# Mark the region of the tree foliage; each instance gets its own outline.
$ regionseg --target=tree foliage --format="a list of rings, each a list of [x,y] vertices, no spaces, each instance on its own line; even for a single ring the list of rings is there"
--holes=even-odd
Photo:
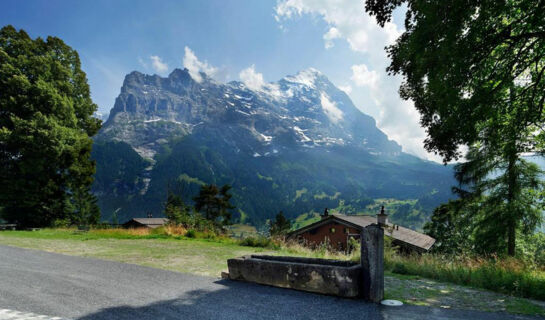
[[[82,71],[78,54],[57,37],[31,39],[24,31],[8,26],[0,29],[0,164],[0,205],[4,207],[3,215],[7,220],[19,223],[23,226],[48,226],[58,219],[70,219],[75,215],[79,219],[82,214],[96,216],[96,206],[92,197],[86,196],[93,180],[94,164],[89,158],[92,142],[90,137],[100,129],[100,121],[91,116],[98,107],[92,102],[85,73]],[[83,199],[88,202],[83,210]]]
[[[203,213],[205,219],[215,222],[218,225],[226,225],[230,224],[231,214],[231,210],[235,208],[230,202],[232,196],[229,192],[232,186],[228,185],[225,185],[218,189],[216,185],[210,184],[212,185],[203,185],[200,190],[198,195],[194,197],[195,205],[195,209],[199,212]]]
[[[477,141],[497,139],[509,131],[538,132],[536,141],[526,144],[525,148],[542,150],[544,133],[542,129],[544,122],[545,74],[545,1],[527,0],[509,1],[505,0],[467,1],[457,0],[435,1],[367,0],[365,9],[376,18],[381,26],[391,19],[393,10],[403,4],[407,5],[404,33],[387,50],[391,63],[387,70],[392,74],[401,74],[405,78],[400,90],[401,98],[412,100],[421,117],[421,123],[427,129],[428,137],[425,142],[426,149],[442,154],[445,161],[458,158],[461,154],[458,147],[462,145],[470,145]]]
[[[538,169],[521,157],[530,152],[544,153],[545,115],[543,108],[545,100],[545,1],[516,0],[463,1],[459,0],[433,1],[367,0],[366,9],[382,26],[391,19],[393,10],[403,4],[407,4],[405,31],[387,51],[392,63],[387,69],[391,74],[402,74],[404,81],[400,89],[401,98],[413,101],[421,116],[421,123],[427,130],[426,149],[440,154],[445,162],[461,157],[460,146],[469,146],[468,162],[458,168],[458,177],[462,184],[470,184],[471,193],[483,199],[479,227],[483,237],[479,243],[489,250],[500,250],[498,240],[489,236],[507,237],[507,252],[514,256],[517,229],[537,224],[535,210],[537,203],[532,196],[540,186]]]
[[[461,198],[441,206],[434,211],[431,221],[425,226],[425,230],[428,234],[437,239],[437,247],[439,251],[451,253],[472,250],[482,254],[507,252],[511,254],[515,254],[516,240],[518,235],[532,234],[541,222],[543,206],[542,196],[545,186],[540,177],[543,173],[536,164],[522,158],[517,158],[512,162],[501,156],[495,155],[497,150],[489,150],[472,147],[467,154],[466,161],[455,166],[455,175],[459,183],[458,187],[452,188]]]
[[[187,226],[189,222],[190,217],[189,208],[183,201],[181,197],[171,192],[169,192],[165,206],[165,216],[169,219],[169,223],[180,224]]]
[[[453,200],[440,206],[435,209],[429,222],[424,225],[424,232],[437,240],[432,249],[438,252],[450,254],[455,254],[472,251],[474,248],[473,234],[474,230],[474,218],[475,214],[474,207],[464,207],[460,200]]]
[[[287,234],[291,227],[291,223],[284,215],[282,211],[280,211],[276,216],[274,222],[272,223],[269,231],[271,236],[279,236]]]

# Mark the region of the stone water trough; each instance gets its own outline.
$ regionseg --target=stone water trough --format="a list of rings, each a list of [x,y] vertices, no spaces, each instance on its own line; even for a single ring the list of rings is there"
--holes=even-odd
[[[383,262],[383,230],[379,224],[369,226],[363,229],[361,239],[361,262],[357,262],[310,258],[260,255],[254,255],[244,256],[228,260],[229,279],[238,280],[279,287],[350,298],[360,297],[368,301],[379,302],[383,299],[384,285]]]
[[[355,262],[308,258],[259,255],[251,255],[228,260],[229,278],[233,280],[240,280],[279,287],[339,296],[344,297],[356,297],[360,296],[360,285],[361,265]]]

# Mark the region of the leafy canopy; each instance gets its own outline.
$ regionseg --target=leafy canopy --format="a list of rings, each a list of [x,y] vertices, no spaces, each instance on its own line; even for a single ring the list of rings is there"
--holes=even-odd
[[[407,5],[404,33],[387,50],[391,63],[387,70],[392,74],[401,74],[404,79],[400,89],[401,98],[413,101],[421,116],[421,123],[427,130],[426,149],[440,154],[445,162],[461,157],[460,146],[469,146],[468,161],[457,168],[457,177],[460,183],[467,186],[472,199],[479,199],[480,208],[478,218],[476,240],[484,251],[499,251],[505,244],[498,240],[507,238],[507,253],[515,255],[517,230],[534,228],[539,222],[537,216],[539,202],[535,196],[542,190],[539,170],[521,157],[527,152],[543,153],[545,140],[545,114],[543,108],[545,100],[545,0],[486,0],[482,1],[442,0],[366,0],[366,9],[382,26],[391,19],[393,10],[403,4]],[[436,211],[435,217],[449,218],[442,207]]]
[[[0,206],[4,207],[3,215],[7,220],[17,222],[24,226],[48,226],[58,219],[70,219],[75,214],[74,223],[83,216],[96,216],[96,208],[90,208],[81,201],[90,201],[94,206],[94,200],[81,193],[88,193],[93,179],[94,164],[89,158],[92,142],[91,137],[100,129],[100,121],[91,116],[98,107],[92,102],[85,73],[81,69],[78,53],[57,37],[31,39],[23,30],[18,31],[10,25],[0,29],[0,162],[2,169],[0,173]]]
[[[393,10],[403,4],[407,5],[404,33],[387,50],[391,63],[387,70],[392,74],[401,74],[405,78],[400,90],[401,98],[412,100],[421,115],[421,123],[427,130],[428,135],[424,146],[430,151],[438,152],[447,161],[458,158],[461,154],[458,147],[462,145],[470,145],[477,141],[490,140],[498,141],[508,130],[522,131],[526,134],[532,133],[536,137],[524,145],[524,149],[542,151],[545,133],[542,129],[545,119],[543,109],[545,97],[545,2],[540,0],[487,0],[483,1],[443,0],[428,1],[420,0],[366,0],[366,9],[382,25],[391,20]]]
[[[195,203],[195,210],[204,214],[205,219],[212,221],[218,225],[226,225],[230,224],[231,214],[231,210],[235,208],[230,202],[232,196],[230,193],[231,185],[225,185],[218,189],[216,185],[210,184],[212,185],[203,185],[200,190],[198,195],[193,199]]]
[[[282,211],[280,211],[276,216],[274,221],[271,226],[269,231],[272,237],[273,236],[279,236],[287,234],[291,227],[291,223],[284,215]]]

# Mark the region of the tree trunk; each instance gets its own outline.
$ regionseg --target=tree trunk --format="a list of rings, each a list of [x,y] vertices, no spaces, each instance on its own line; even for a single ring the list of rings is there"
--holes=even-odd
[[[508,231],[507,229],[508,243],[508,256],[515,256],[516,229],[516,219],[514,216],[513,203],[515,199],[515,192],[517,181],[517,175],[515,166],[518,158],[516,151],[516,147],[512,146],[509,150],[507,173],[508,192],[507,199]]]
[[[516,231],[515,224],[513,220],[511,219],[508,230],[508,255],[511,256],[515,256],[515,249]]]

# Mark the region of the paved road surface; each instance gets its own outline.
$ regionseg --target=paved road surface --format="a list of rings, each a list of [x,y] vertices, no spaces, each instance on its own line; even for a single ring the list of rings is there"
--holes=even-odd
[[[406,306],[394,308],[382,307],[356,300],[350,300],[258,285],[197,276],[114,262],[55,254],[39,251],[0,246],[0,320],[41,319],[235,319],[438,319],[536,319],[527,317],[516,317],[509,314],[472,312]]]

